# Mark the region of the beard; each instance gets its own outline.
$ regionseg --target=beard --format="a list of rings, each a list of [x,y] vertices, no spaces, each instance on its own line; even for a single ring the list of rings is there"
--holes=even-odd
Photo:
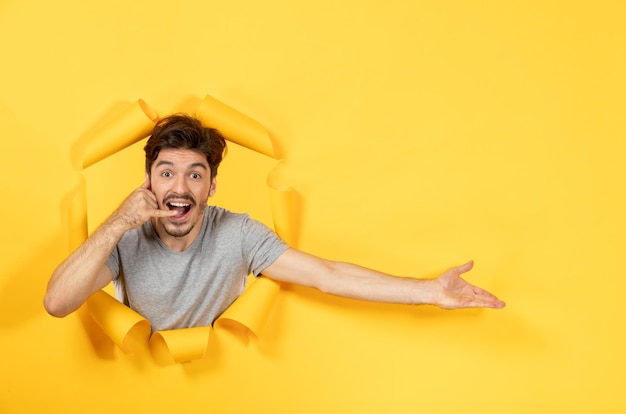
[[[193,217],[189,217],[187,221],[180,223],[172,222],[165,218],[161,219],[160,223],[161,225],[160,227],[164,230],[167,235],[177,238],[181,238],[186,236],[194,229],[196,225],[201,225],[204,212],[206,205],[205,203],[195,206],[196,211],[193,212]]]
[[[168,224],[162,226],[164,231],[169,235],[173,237],[180,238],[185,236],[189,234],[194,227],[195,223],[185,223],[180,225],[168,223]]]

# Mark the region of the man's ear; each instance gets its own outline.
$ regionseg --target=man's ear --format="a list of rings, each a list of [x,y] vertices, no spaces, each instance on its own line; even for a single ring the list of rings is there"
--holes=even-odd
[[[145,174],[145,180],[143,185],[141,186],[144,188],[151,191],[151,186],[150,175],[147,171]]]
[[[209,197],[215,196],[214,195],[216,191],[216,178],[213,178],[211,182],[211,184],[209,192]]]

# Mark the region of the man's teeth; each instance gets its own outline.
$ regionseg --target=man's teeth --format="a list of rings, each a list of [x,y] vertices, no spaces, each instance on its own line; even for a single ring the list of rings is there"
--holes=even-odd
[[[184,203],[170,202],[169,205],[175,207],[186,207],[190,206],[190,204]]]

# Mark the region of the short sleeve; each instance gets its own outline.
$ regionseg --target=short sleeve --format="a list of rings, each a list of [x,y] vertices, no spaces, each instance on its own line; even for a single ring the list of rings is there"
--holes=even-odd
[[[118,246],[116,246],[112,251],[105,263],[105,265],[111,270],[113,277],[114,282],[119,276],[120,265],[119,260],[119,253]]]
[[[275,261],[280,255],[286,251],[289,247],[278,235],[262,223],[246,216],[242,224],[242,255],[248,264],[248,271],[257,277],[261,272]]]

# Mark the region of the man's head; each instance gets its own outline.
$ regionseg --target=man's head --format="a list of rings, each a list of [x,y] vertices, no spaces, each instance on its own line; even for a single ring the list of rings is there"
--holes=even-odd
[[[216,129],[203,127],[199,120],[190,116],[182,114],[175,114],[158,121],[144,149],[146,157],[146,173],[150,175],[152,165],[157,158],[161,150],[166,149],[188,149],[202,154],[206,159],[210,167],[212,180],[217,175],[217,171],[226,150],[226,144],[223,136]]]
[[[161,239],[172,248],[177,248],[172,243],[176,242],[178,247],[186,248],[195,238],[199,232],[208,198],[214,195],[216,187],[215,177],[225,151],[225,140],[217,130],[203,127],[198,120],[186,115],[173,115],[159,121],[145,147],[147,188],[155,195],[159,209],[163,210],[176,211],[175,215],[152,220],[153,224]]]

